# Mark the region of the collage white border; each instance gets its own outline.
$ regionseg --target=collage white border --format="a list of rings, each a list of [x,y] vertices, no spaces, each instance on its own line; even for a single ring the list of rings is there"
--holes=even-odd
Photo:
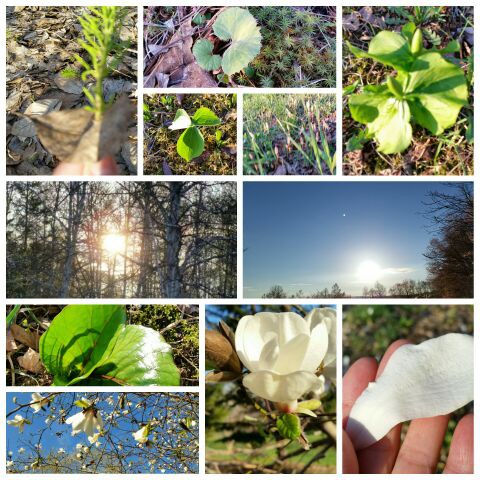
[[[237,101],[237,174],[230,176],[114,176],[110,177],[50,176],[6,176],[3,169],[0,185],[0,224],[2,229],[1,250],[2,266],[0,276],[0,289],[3,306],[16,303],[56,304],[73,303],[164,304],[192,303],[200,305],[200,387],[121,387],[121,391],[199,391],[200,403],[200,475],[171,474],[166,476],[174,478],[213,478],[225,475],[205,475],[204,409],[205,389],[201,387],[204,368],[204,304],[287,304],[291,303],[336,304],[338,321],[337,351],[341,352],[342,337],[341,330],[342,306],[354,304],[416,304],[421,305],[474,304],[474,319],[478,309],[477,303],[480,296],[480,282],[476,281],[474,291],[476,301],[443,299],[435,300],[344,299],[338,300],[318,299],[282,300],[250,299],[243,300],[243,181],[390,181],[475,181],[480,182],[478,147],[474,153],[475,175],[471,177],[452,176],[446,177],[357,177],[343,176],[341,166],[337,166],[336,176],[282,177],[259,177],[242,175],[243,150],[242,145],[242,127],[243,101]],[[4,202],[6,181],[59,181],[76,180],[109,181],[213,181],[223,179],[237,182],[238,243],[237,248],[237,298],[224,300],[160,299],[85,299],[6,299],[6,276],[5,211]],[[305,91],[301,89],[256,89],[252,88],[230,89],[143,89],[143,7],[160,5],[213,6],[223,5],[230,6],[240,5],[240,2],[231,1],[218,2],[207,0],[201,3],[189,0],[181,1],[119,1],[105,0],[100,2],[89,0],[33,0],[29,2],[14,0],[6,0],[2,10],[0,25],[1,36],[4,46],[6,41],[6,29],[5,6],[64,6],[121,5],[138,7],[138,116],[140,123],[142,118],[141,99],[144,93],[299,93]],[[312,93],[335,93],[337,109],[337,158],[341,159],[342,135],[342,41],[342,6],[366,6],[405,5],[405,2],[337,1],[280,1],[282,0],[242,1],[241,6],[293,5],[337,6],[337,46],[336,63],[337,83],[335,89],[307,89]],[[0,473],[6,474],[6,440],[5,423],[2,422],[0,440]],[[6,387],[3,379],[4,392],[0,396],[0,413],[5,414],[5,391],[45,391],[44,387],[29,388]],[[328,477],[348,478],[356,476],[339,473],[342,465],[341,433],[337,440],[337,473]],[[138,168],[140,173],[143,165],[143,130],[138,129]],[[337,375],[337,409],[340,414],[342,368],[339,360]],[[0,53],[3,92],[7,92],[5,71],[6,53],[3,47]],[[454,2],[437,2],[429,0],[412,2],[416,5],[432,5],[459,6]],[[39,474],[10,474],[4,478],[39,479]],[[102,474],[94,475],[76,474],[74,478],[112,478],[112,475]],[[480,235],[480,214],[475,208],[475,238]],[[95,387],[70,387],[64,391],[97,391]],[[475,446],[480,444],[479,422],[475,420]],[[479,133],[479,113],[474,110],[475,136]],[[480,448],[475,448],[475,468],[479,472]],[[478,339],[475,335],[475,365],[478,365]],[[475,381],[475,398],[479,398],[480,382]],[[142,474],[141,478],[149,479],[158,478],[158,474]],[[272,475],[256,474],[255,478],[273,477],[280,478],[280,474]],[[474,13],[474,25],[478,25],[478,6]],[[0,348],[4,351],[6,338],[2,334]],[[475,56],[475,70],[478,71],[478,47]],[[5,112],[5,95],[1,95],[0,102]],[[53,478],[66,479],[72,475],[60,474]],[[2,152],[5,152],[5,136],[2,135]],[[480,266],[475,265],[475,278],[479,273]],[[403,475],[389,475],[388,478],[403,478]],[[475,259],[480,250],[475,243]],[[341,427],[341,413],[337,419],[337,425]],[[227,478],[243,477],[243,475],[227,475]],[[5,132],[5,116],[2,115],[2,125]],[[474,6],[474,2],[460,4],[464,6]],[[102,392],[112,390],[112,388],[102,388]],[[302,478],[306,475],[294,475]]]

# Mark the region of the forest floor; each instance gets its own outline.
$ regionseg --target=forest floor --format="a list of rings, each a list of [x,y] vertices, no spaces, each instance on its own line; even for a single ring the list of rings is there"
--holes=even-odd
[[[174,95],[163,95],[155,94],[144,97],[144,173],[148,175],[236,175],[237,123],[236,95],[202,95],[198,94]],[[188,162],[177,153],[176,142],[184,130],[171,130],[167,128],[174,119],[177,110],[183,108],[191,118],[199,107],[206,107],[213,111],[220,119],[221,123],[216,126],[200,127],[205,143],[205,151],[198,157]]]
[[[347,7],[343,9],[343,41],[347,40],[353,45],[366,51],[370,40],[379,32],[383,30],[400,31],[403,25],[411,21],[422,28],[425,46],[443,48],[450,40],[459,40],[461,47],[460,52],[450,56],[449,59],[460,66],[465,72],[470,91],[469,104],[462,109],[455,125],[436,137],[418,125],[414,127],[413,140],[409,148],[401,153],[388,155],[377,152],[375,142],[365,138],[364,131],[365,127],[351,118],[347,103],[349,97],[345,92],[353,93],[356,85],[376,85],[392,70],[370,59],[356,58],[343,43],[343,81],[344,93],[343,112],[344,174],[349,175],[473,175],[473,90],[472,86],[473,62],[473,7],[379,7]]]
[[[219,68],[210,72],[200,68],[192,52],[192,47],[198,39],[211,39],[215,43],[213,54],[222,54],[227,44],[214,37],[212,28],[215,20],[226,7],[145,7],[144,12],[144,87],[225,87],[230,86],[267,87],[335,87],[335,7],[292,7],[282,6],[260,7],[248,7],[248,11],[254,16],[262,35],[260,52],[248,66],[229,77]]]
[[[335,173],[336,128],[335,96],[328,94],[297,94],[293,95],[275,94],[262,95],[253,94],[244,96],[244,149],[243,170],[246,175],[318,175]]]
[[[74,58],[75,53],[83,56],[82,49],[76,41],[82,33],[78,18],[85,12],[85,7],[7,7],[7,26],[6,30],[7,48],[7,93],[6,97],[7,115],[6,145],[7,149],[7,174],[16,175],[50,175],[59,162],[43,146],[36,135],[32,122],[18,117],[16,113],[43,114],[51,111],[81,108],[89,103],[82,91],[83,83],[75,72],[79,67]],[[124,40],[130,41],[131,45],[117,69],[104,83],[104,95],[107,100],[122,93],[130,95],[136,88],[137,57],[136,52],[136,8],[132,8],[125,20],[120,36]],[[137,164],[136,140],[137,134],[136,121],[129,123],[129,141],[124,143],[116,159],[120,174],[136,174]]]

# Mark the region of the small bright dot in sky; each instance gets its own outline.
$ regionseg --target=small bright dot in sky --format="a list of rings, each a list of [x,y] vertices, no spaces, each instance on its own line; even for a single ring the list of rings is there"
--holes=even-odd
[[[346,217],[346,213],[344,213],[343,212],[342,217]]]

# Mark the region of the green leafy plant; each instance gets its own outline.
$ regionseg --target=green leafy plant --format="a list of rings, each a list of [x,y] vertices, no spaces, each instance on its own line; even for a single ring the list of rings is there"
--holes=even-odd
[[[124,306],[116,305],[69,305],[58,314],[40,340],[40,357],[47,371],[54,376],[53,385],[162,385],[178,386],[180,381],[179,371],[174,364],[170,346],[157,331],[138,325],[126,325],[126,310]]]
[[[465,76],[461,68],[444,58],[443,54],[457,52],[460,47],[458,41],[452,41],[443,49],[424,49],[423,44],[422,31],[416,28],[415,23],[408,23],[403,28],[401,34],[389,31],[381,31],[370,41],[368,53],[346,42],[350,50],[357,58],[369,58],[395,69],[397,76],[389,76],[383,84],[366,86],[361,93],[353,95],[349,98],[349,108],[353,119],[367,126],[366,135],[370,138],[374,138],[378,144],[377,150],[386,154],[402,152],[410,145],[412,138],[411,120],[428,130],[434,135],[439,135],[446,129],[455,124],[461,108],[467,104],[468,92]]]
[[[209,39],[199,39],[194,45],[192,51],[199,65],[206,70],[217,70],[221,67],[223,71],[226,75],[232,75],[239,72],[246,67],[260,52],[262,36],[259,28],[255,19],[248,10],[237,7],[231,7],[223,11],[218,17],[213,25],[213,32],[222,42],[231,42],[222,56],[213,53],[215,46]]]
[[[220,120],[213,111],[206,107],[200,107],[191,118],[184,109],[178,109],[173,122],[168,128],[174,130],[184,129],[177,142],[177,153],[183,158],[188,161],[198,157],[204,152],[204,138],[198,127],[205,126],[215,126],[221,124]]]
[[[86,109],[94,113],[97,120],[101,119],[108,105],[105,101],[103,95],[103,82],[119,64],[129,43],[120,39],[119,33],[129,9],[123,7],[107,6],[101,7],[89,7],[90,14],[86,13],[79,19],[84,39],[78,39],[78,43],[88,54],[87,61],[78,55],[74,56],[84,69],[80,77],[85,82],[91,77],[95,82],[93,89],[83,88],[83,92],[91,104]]]

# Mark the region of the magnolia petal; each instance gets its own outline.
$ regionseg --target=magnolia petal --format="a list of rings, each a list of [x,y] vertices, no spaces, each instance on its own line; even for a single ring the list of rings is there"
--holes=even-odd
[[[286,403],[295,401],[306,393],[318,387],[320,382],[318,378],[313,373],[301,371],[294,372],[287,375],[280,375],[267,371],[260,371],[246,375],[243,380],[244,386],[256,395],[270,401]]]
[[[357,450],[368,447],[386,435],[391,428],[402,422],[418,418],[424,418],[447,414],[473,401],[473,337],[463,334],[452,333],[414,345],[404,345],[394,352],[381,376],[366,389],[354,404],[347,422],[346,430]]]
[[[309,334],[309,327],[302,317],[292,312],[279,313],[261,312],[254,315],[243,316],[237,327],[235,334],[235,347],[241,361],[249,370],[253,371],[258,369],[258,364],[264,345],[274,337],[278,337],[278,342],[279,346],[283,345],[300,333]]]
[[[335,382],[336,378],[336,321],[337,315],[335,309],[327,307],[312,309],[305,318],[309,325],[312,332],[319,325],[323,323],[326,326],[328,339],[328,347],[326,353],[323,355],[321,360],[324,366],[323,373],[328,379]],[[323,335],[324,333],[319,331],[318,334]],[[306,366],[304,363],[304,369],[307,370]],[[318,368],[319,363],[317,363]]]
[[[324,321],[314,327],[310,336],[308,345],[304,352],[304,358],[299,370],[303,370],[315,372],[319,367],[323,360],[328,350],[329,342],[327,325]]]
[[[272,370],[272,368],[278,360],[280,351],[276,337],[273,338],[265,344],[262,350],[258,364],[258,370]]]
[[[293,338],[285,344],[280,346],[278,358],[275,364],[268,368],[264,368],[261,370],[272,370],[276,373],[284,375],[296,371],[302,371],[302,370],[315,372],[316,369],[320,363],[319,361],[316,366],[312,368],[302,368],[307,350],[312,343],[309,335],[301,334]]]

